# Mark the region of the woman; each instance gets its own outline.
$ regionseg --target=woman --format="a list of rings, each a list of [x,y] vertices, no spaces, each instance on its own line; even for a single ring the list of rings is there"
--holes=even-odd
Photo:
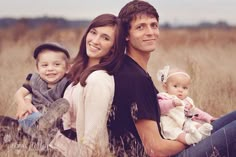
[[[75,57],[73,65],[69,73],[69,77],[72,82],[66,90],[64,96],[70,103],[70,109],[63,117],[63,122],[64,132],[58,132],[53,140],[50,144],[51,147],[60,151],[64,156],[104,156],[108,153],[108,136],[106,124],[114,93],[114,80],[112,75],[118,69],[123,56],[124,49],[125,47],[122,30],[119,26],[119,22],[117,17],[111,14],[102,14],[94,19],[89,26],[82,39],[78,55]],[[69,134],[73,133],[73,129],[76,133],[77,137],[75,140],[68,138]]]

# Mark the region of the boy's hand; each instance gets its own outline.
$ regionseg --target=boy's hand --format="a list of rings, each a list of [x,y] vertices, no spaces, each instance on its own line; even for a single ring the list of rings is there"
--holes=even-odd
[[[25,104],[19,105],[18,106],[16,116],[17,119],[23,119],[25,118],[30,114],[34,112],[38,112],[38,111],[34,105],[30,102],[26,100],[25,99]]]

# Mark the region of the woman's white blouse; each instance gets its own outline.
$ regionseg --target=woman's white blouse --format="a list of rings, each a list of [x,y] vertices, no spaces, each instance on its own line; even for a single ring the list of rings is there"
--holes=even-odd
[[[70,104],[70,108],[68,112],[63,116],[63,125],[65,130],[72,128],[76,129],[77,137],[77,148],[81,151],[77,155],[78,157],[83,149],[89,154],[84,153],[88,156],[95,148],[100,149],[100,146],[103,150],[99,150],[103,152],[108,146],[107,122],[109,111],[113,100],[114,92],[114,78],[103,70],[99,70],[91,73],[88,77],[86,81],[86,86],[82,87],[79,82],[77,85],[72,86],[72,84],[68,86],[63,97],[68,100]]]

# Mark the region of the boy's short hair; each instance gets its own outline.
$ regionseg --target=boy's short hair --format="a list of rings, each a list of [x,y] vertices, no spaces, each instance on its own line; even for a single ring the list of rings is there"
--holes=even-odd
[[[68,50],[60,44],[55,42],[46,42],[42,44],[41,44],[35,48],[33,55],[33,56],[36,60],[38,56],[42,51],[47,49],[48,50],[63,52],[69,60],[70,56]]]

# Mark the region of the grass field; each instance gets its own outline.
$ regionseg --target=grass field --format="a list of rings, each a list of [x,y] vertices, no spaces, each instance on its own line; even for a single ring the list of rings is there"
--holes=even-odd
[[[156,71],[167,64],[175,66],[182,67],[188,71],[192,78],[192,83],[190,95],[193,98],[195,105],[208,112],[216,116],[220,116],[226,113],[236,109],[236,74],[234,71],[236,55],[235,51],[236,47],[236,29],[197,29],[189,30],[182,29],[178,30],[162,30],[161,34],[159,47],[157,51],[153,53],[150,64],[150,71],[155,81],[156,79]],[[154,82],[160,91],[161,89],[160,84],[156,81]]]
[[[177,66],[186,69],[192,77],[192,83],[190,95],[193,98],[195,105],[204,110],[217,117],[236,109],[236,74],[234,70],[236,66],[236,52],[236,28],[234,29],[162,29],[157,51],[153,52],[151,58],[148,69],[158,90],[162,91],[161,85],[157,82],[156,75],[157,71],[166,65]],[[35,70],[35,64],[32,56],[32,52],[36,45],[44,41],[58,41],[63,43],[71,52],[72,58],[77,53],[81,36],[83,32],[83,28],[75,29],[55,29],[51,27],[47,27],[34,29],[30,29],[24,26],[15,26],[15,27],[4,29],[0,29],[0,73],[0,114],[14,117],[16,110],[16,106],[13,101],[13,96],[16,91],[23,83],[27,74]]]
[[[165,65],[177,66],[185,68],[190,74],[192,78],[191,96],[195,102],[195,105],[207,111],[216,116],[219,116],[236,109],[236,74],[234,71],[236,55],[235,51],[236,47],[236,29],[162,29],[157,51],[152,53],[151,59],[149,65],[149,71],[159,91],[163,91],[160,85],[156,80],[156,72]],[[1,74],[0,79],[0,114],[14,116],[16,109],[13,100],[13,96],[15,92],[22,84],[27,74],[35,70],[35,64],[32,56],[32,52],[36,45],[44,41],[58,41],[63,43],[71,52],[72,58],[77,52],[81,36],[83,32],[83,28],[75,29],[55,29],[51,27],[47,27],[34,29],[29,29],[22,26],[16,26],[14,27],[0,30],[0,70]]]

